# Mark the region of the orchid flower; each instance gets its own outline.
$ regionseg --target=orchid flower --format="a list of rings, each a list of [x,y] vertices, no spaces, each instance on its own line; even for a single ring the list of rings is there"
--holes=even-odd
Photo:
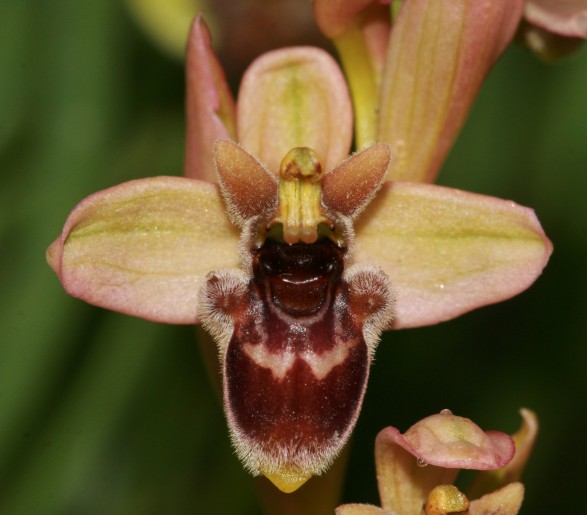
[[[192,26],[187,53],[187,136],[185,177],[157,177],[131,181],[89,196],[70,213],[61,234],[47,250],[47,259],[69,294],[95,305],[163,323],[203,324],[217,342],[223,378],[224,405],[232,441],[240,459],[251,473],[266,475],[281,491],[292,492],[312,476],[324,472],[343,447],[358,418],[376,345],[383,330],[437,324],[480,306],[504,300],[528,288],[544,268],[552,248],[532,210],[511,202],[428,184],[384,181],[407,158],[385,141],[374,143],[349,156],[353,134],[353,111],[346,82],[337,64],[325,51],[310,47],[285,48],[262,55],[246,71],[235,103],[201,17]]]
[[[310,4],[296,0],[238,0],[238,5],[232,0],[124,0],[131,15],[153,43],[172,58],[184,60],[185,54],[185,41],[194,17],[198,12],[203,12],[215,38],[215,50],[222,56],[223,64],[229,75],[237,79],[242,73],[244,66],[263,52],[277,48],[299,44],[307,44],[324,45],[325,41],[318,30],[314,21]],[[273,30],[278,23],[280,30]]]
[[[522,408],[522,427],[513,437],[498,431],[484,432],[471,420],[453,415],[448,409],[419,421],[403,434],[392,426],[381,431],[375,440],[375,456],[381,507],[364,504],[348,504],[336,509],[336,515],[421,515],[445,515],[453,513],[467,513],[471,515],[498,513],[505,515],[516,515],[522,504],[524,489],[519,479],[530,454],[537,432],[537,422],[534,413]],[[480,470],[478,479],[471,488],[473,494],[466,495],[453,485],[459,469]],[[473,495],[480,497],[470,501]],[[478,487],[483,482],[484,490]]]

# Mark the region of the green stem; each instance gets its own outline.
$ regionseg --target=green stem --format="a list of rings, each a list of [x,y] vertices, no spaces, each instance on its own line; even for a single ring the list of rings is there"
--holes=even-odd
[[[358,149],[376,142],[377,136],[377,126],[379,95],[379,87],[376,73],[367,47],[360,26],[356,25],[349,28],[334,41],[339,53],[348,81],[352,97],[355,115],[355,144]]]

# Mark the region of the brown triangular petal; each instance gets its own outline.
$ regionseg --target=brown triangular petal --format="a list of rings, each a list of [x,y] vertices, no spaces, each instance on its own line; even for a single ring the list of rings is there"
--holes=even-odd
[[[277,180],[275,176],[267,171],[259,161],[237,144],[227,140],[217,142],[214,148],[214,158],[222,192],[228,208],[228,212],[233,222],[240,226],[249,218],[275,210],[277,201]]]
[[[388,144],[376,144],[349,157],[324,176],[323,183],[323,201],[329,209],[351,217],[357,216],[371,200],[382,184],[391,160],[391,151]]]

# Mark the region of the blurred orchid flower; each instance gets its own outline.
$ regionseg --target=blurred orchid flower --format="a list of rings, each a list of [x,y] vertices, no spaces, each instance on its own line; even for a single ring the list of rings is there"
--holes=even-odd
[[[413,0],[393,3],[376,0],[314,0],[315,15],[319,26],[325,35],[333,40],[340,54],[355,102],[357,147],[377,141],[390,143],[394,151],[395,164],[388,174],[391,180],[433,182],[469,111],[486,75],[513,37],[523,13],[524,0],[496,0],[488,3],[471,0]]]
[[[519,480],[532,448],[537,432],[537,421],[533,412],[524,408],[521,412],[523,420],[521,428],[512,438],[504,433],[493,431],[484,432],[471,420],[453,415],[448,409],[422,420],[402,434],[395,427],[388,427],[380,432],[375,441],[375,456],[381,507],[363,504],[349,504],[341,506],[336,510],[336,515],[421,515],[442,515],[461,513],[476,515],[495,513],[506,515],[516,515],[522,504],[524,489]],[[482,480],[476,482],[472,492],[466,495],[453,485],[459,469],[479,470]],[[482,482],[485,488],[477,488]],[[480,496],[474,500],[469,500],[474,496]]]
[[[525,5],[524,16],[525,20],[520,29],[520,38],[536,55],[545,60],[552,60],[556,58],[573,52],[582,46],[587,36],[587,0],[528,0]]]
[[[236,104],[227,85],[203,21],[199,16],[192,25],[187,54],[187,124],[185,177],[157,177],[128,182],[94,194],[81,202],[69,215],[62,232],[47,251],[47,260],[69,294],[99,306],[163,323],[202,324],[217,341],[224,380],[224,403],[233,444],[248,471],[264,475],[288,493],[328,467],[349,437],[361,407],[373,355],[382,330],[439,323],[483,305],[506,299],[529,287],[544,268],[552,248],[533,212],[511,202],[427,184],[385,182],[394,150],[385,143],[376,143],[349,157],[353,132],[353,114],[345,80],[333,58],[315,47],[293,47],[264,54],[251,65],[243,77]]]
[[[184,61],[186,48],[185,42],[193,19],[199,13],[203,13],[214,37],[216,51],[221,56],[224,68],[230,79],[238,80],[247,65],[260,54],[278,48],[302,44],[325,45],[326,41],[319,32],[314,21],[310,4],[294,0],[239,0],[235,2],[231,0],[124,0],[130,14],[152,42],[172,58]]]
[[[527,0],[525,7],[525,17],[530,23],[562,36],[582,38],[587,38],[587,1],[583,0]]]

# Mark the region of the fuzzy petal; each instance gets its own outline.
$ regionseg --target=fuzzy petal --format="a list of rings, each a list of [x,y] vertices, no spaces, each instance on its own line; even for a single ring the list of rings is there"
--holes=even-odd
[[[453,318],[478,307],[507,299],[528,288],[538,278],[553,249],[533,211],[512,202],[433,185],[387,182],[360,218],[356,226],[355,262],[369,263],[381,266],[391,279],[397,293],[396,316],[393,327],[399,328],[429,325]]]
[[[528,0],[525,6],[525,18],[531,23],[549,31],[567,37],[587,38],[587,0]]]
[[[266,53],[255,61],[246,72],[239,91],[237,111],[238,138],[243,147],[267,165],[268,169],[277,174],[281,161],[289,150],[296,147],[310,147],[318,153],[325,170],[329,170],[348,155],[352,137],[352,109],[344,77],[332,57],[320,49],[308,47],[294,47]]]
[[[381,186],[391,161],[391,153],[389,145],[383,144],[377,144],[351,156],[325,175],[323,182],[323,201],[331,209],[353,218],[364,209]]]
[[[236,143],[227,140],[217,142],[214,151],[214,157],[223,195],[228,207],[228,211],[233,222],[241,227],[245,220],[257,215],[275,210],[277,205],[277,193],[278,183],[276,177],[264,168],[263,165]]]
[[[453,415],[449,410],[443,410],[441,413],[427,417],[415,424],[402,435],[396,428],[390,427],[386,429],[390,438],[419,460],[421,464],[433,465],[445,468],[455,468],[481,470],[491,470],[503,467],[513,458],[515,450],[514,440],[508,435],[497,431],[484,432],[469,419]]]
[[[465,0],[411,0],[403,3],[391,35],[387,64],[383,79],[378,140],[390,143],[397,160],[389,178],[396,180],[433,182],[443,161],[462,125],[484,78],[515,32],[522,14],[523,0],[495,0],[491,1]]]
[[[500,489],[471,502],[469,510],[469,515],[516,515],[520,510],[524,495],[524,488],[522,483],[511,483]]]
[[[167,323],[192,324],[198,322],[197,302],[199,286],[208,272],[221,268],[238,267],[238,234],[227,220],[219,191],[211,184],[179,177],[159,177],[133,181],[96,193],[82,201],[69,215],[61,235],[47,250],[47,259],[69,294],[95,305],[154,321]]]
[[[415,457],[399,445],[396,440],[396,429],[390,427],[381,431],[376,438],[375,447],[375,455],[378,486],[382,508],[387,512],[396,515],[413,515],[421,512],[422,507],[425,503],[429,493],[436,485],[453,483],[458,472],[456,469],[442,468],[431,465],[423,466],[419,465]]]
[[[213,143],[217,140],[235,138],[235,107],[233,98],[225,79],[223,71],[211,47],[211,36],[200,14],[193,22],[188,41],[186,59],[186,142],[184,175],[188,177],[213,182],[217,181],[212,156]]]

